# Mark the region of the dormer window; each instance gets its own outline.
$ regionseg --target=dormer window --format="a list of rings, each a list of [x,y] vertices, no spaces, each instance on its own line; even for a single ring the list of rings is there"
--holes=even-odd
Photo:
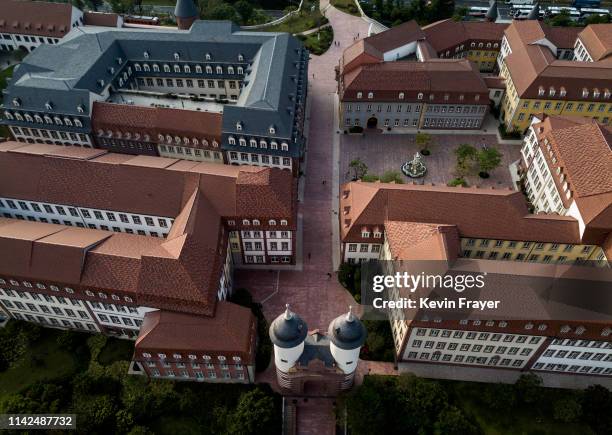
[[[598,90],[596,87],[593,91],[593,95],[595,98],[599,98],[600,94],[599,88]]]
[[[362,98],[362,92],[357,92],[357,98],[360,99]]]
[[[281,221],[280,219],[280,225],[283,226],[287,226],[288,224],[287,220],[282,219]]]
[[[134,70],[138,72],[142,71],[141,70],[141,68],[140,64],[136,63],[135,65],[134,63]]]
[[[543,96],[545,92],[544,88],[543,87],[539,87],[538,91],[538,95],[541,96]]]
[[[212,67],[210,66],[206,66],[206,73],[208,74],[212,74]]]
[[[42,118],[38,115],[35,115],[34,118],[37,123],[41,123],[43,122]]]
[[[184,72],[187,73],[191,73],[191,69],[189,65],[184,65]]]
[[[209,61],[210,59],[211,61],[211,55],[210,53],[206,53],[205,56],[205,60]]]
[[[109,67],[108,70],[111,75],[112,75],[116,72],[115,71],[114,67]]]
[[[556,93],[556,91],[554,87],[550,87],[549,90],[549,96],[554,96]]]
[[[605,89],[604,94],[604,98],[609,99],[611,95],[611,93],[609,89]]]
[[[150,72],[150,67],[149,65],[145,63],[144,65],[143,63],[143,70],[146,72]]]
[[[275,134],[276,132],[275,126],[270,126],[269,129],[269,134]]]
[[[251,225],[250,224],[250,221],[247,219],[243,219],[242,224],[242,225],[247,226]]]
[[[276,225],[276,221],[274,220],[269,220],[268,224],[271,226],[275,226]]]
[[[31,122],[33,122],[33,120],[32,116],[26,113],[24,116],[26,121]]]
[[[238,131],[242,131],[243,127],[242,123],[241,122],[237,122],[236,125],[236,130]]]
[[[373,99],[374,94],[372,92],[368,92],[368,99]]]
[[[260,221],[256,219],[255,219],[251,222],[253,222],[253,226],[258,226],[260,225]]]
[[[560,90],[560,96],[562,97],[566,96],[566,89],[563,87],[561,87]]]
[[[180,61],[180,57],[179,53],[175,52],[174,55],[174,59],[178,61],[179,59]]]
[[[475,101],[479,101],[480,97],[480,95],[475,95]]]
[[[244,138],[240,138],[239,141],[239,145],[244,147],[245,145],[246,147],[246,140]]]
[[[462,101],[464,100],[464,94],[460,94],[459,96],[459,100]]]
[[[148,51],[145,51],[143,54],[143,55],[145,59],[149,59],[150,55]]]
[[[250,141],[249,142],[251,147],[257,147],[257,141],[254,139],[250,139]]]
[[[399,99],[403,100],[405,96],[406,95],[402,92],[400,92],[398,96]]]
[[[174,67],[174,72],[179,73],[181,72],[181,69],[179,65],[177,64],[175,64]]]
[[[228,66],[228,74],[229,74],[233,75],[234,73],[234,68],[232,66]]]
[[[216,69],[216,73],[219,74],[223,74],[223,70],[221,66],[217,66]]]
[[[432,101],[435,99],[435,95],[434,94],[430,94],[429,96],[429,100]]]
[[[241,75],[245,74],[244,73],[243,67],[239,67],[241,66],[237,67],[237,74]]]
[[[123,63],[123,59],[120,57],[119,57],[116,59],[119,66],[120,65]]]
[[[589,92],[588,89],[584,88],[583,88],[582,92],[582,96],[583,98],[587,98],[589,96]]]
[[[201,74],[202,72],[202,67],[200,65],[196,65],[195,69],[196,71],[196,73]]]
[[[77,112],[80,113],[84,113],[84,106],[82,105],[78,105],[77,108]]]
[[[423,98],[423,93],[418,93],[417,98],[418,100],[422,100]]]
[[[13,119],[13,115],[8,111],[6,111],[5,110],[4,115],[7,119]]]
[[[238,60],[239,62],[243,62],[244,60],[244,56],[241,54],[238,55]]]
[[[164,64],[163,69],[164,67],[164,72],[170,72],[171,70],[169,65],[168,64]]]
[[[21,102],[19,98],[13,98],[12,103],[14,106],[19,107],[21,104]]]
[[[236,142],[234,137],[230,136],[228,139],[228,143],[231,145],[235,145]]]
[[[449,94],[445,94],[444,96],[444,100],[447,101],[449,100],[450,96]]]

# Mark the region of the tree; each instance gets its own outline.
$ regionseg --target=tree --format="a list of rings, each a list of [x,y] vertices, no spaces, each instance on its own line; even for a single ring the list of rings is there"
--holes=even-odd
[[[488,406],[497,411],[503,411],[508,412],[514,407],[516,399],[515,389],[513,385],[509,384],[495,383],[497,384],[487,384],[483,386],[484,390],[483,394],[484,402]]]
[[[558,399],[553,404],[553,419],[566,423],[570,423],[578,421],[582,414],[582,409],[581,405],[576,398],[574,394],[570,393]]]
[[[598,435],[608,434],[612,433],[612,392],[600,385],[594,385],[589,387],[583,392],[582,405],[584,419]]]
[[[254,8],[249,2],[244,0],[240,0],[234,4],[234,8],[241,18],[241,23],[245,25],[248,23],[253,16]]]
[[[488,177],[488,173],[492,171],[500,165],[502,160],[502,155],[496,148],[488,147],[483,149],[478,152],[477,159],[481,173],[482,174],[487,174],[484,178]]]
[[[573,26],[573,22],[571,18],[568,10],[562,10],[559,14],[555,15],[550,21],[551,26],[568,27]]]
[[[360,179],[367,174],[368,168],[366,164],[362,162],[360,158],[354,158],[349,164],[349,169],[353,174],[352,180],[355,181]]]
[[[394,182],[397,184],[403,184],[404,182],[402,176],[402,175],[399,171],[395,171],[391,170],[387,171],[380,177],[380,181],[385,183],[389,183]]]
[[[228,422],[228,433],[237,435],[262,434],[273,433],[274,421],[278,413],[273,398],[269,395],[265,394],[261,389],[257,388],[241,395],[237,407],[231,415]]]
[[[113,12],[118,13],[122,13],[122,14],[131,12],[133,8],[133,4],[131,0],[109,0],[109,3]]]
[[[429,155],[430,153],[429,149],[428,148],[432,140],[432,136],[430,134],[424,133],[417,133],[415,139],[416,143],[419,147],[422,155]]]
[[[541,384],[542,386],[542,379],[537,375],[533,373],[528,373],[520,376],[516,383],[514,385],[519,399],[526,404],[532,404],[538,402],[542,395]]]
[[[457,160],[456,171],[461,178],[473,172],[473,166],[476,160],[478,152],[475,147],[469,144],[460,144],[456,150],[455,148],[455,153]]]
[[[406,417],[406,421],[410,421],[408,433],[431,433],[438,414],[448,406],[448,397],[445,391],[438,382],[410,375],[401,375],[397,381],[397,390],[399,399],[402,404],[403,412]]]
[[[218,20],[227,20],[236,21],[236,12],[232,6],[228,4],[224,3],[217,5],[210,9],[208,13],[205,14],[207,19]]]
[[[437,435],[475,435],[479,433],[478,428],[467,419],[460,409],[454,406],[449,406],[440,413],[434,427],[434,433]]]

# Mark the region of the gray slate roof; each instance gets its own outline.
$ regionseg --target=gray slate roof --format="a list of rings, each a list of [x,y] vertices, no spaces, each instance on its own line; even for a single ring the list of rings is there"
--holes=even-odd
[[[304,341],[308,332],[306,323],[297,314],[290,312],[287,306],[287,311],[276,318],[272,323],[269,329],[269,335],[272,343],[282,348],[292,348],[298,345]]]
[[[329,325],[328,336],[333,344],[342,349],[347,350],[359,348],[365,341],[367,336],[367,332],[361,320],[351,313],[347,314],[344,314],[334,319]]]
[[[292,77],[297,71],[296,63],[304,58],[299,40],[285,33],[250,32],[242,31],[234,24],[228,21],[196,21],[188,32],[167,27],[154,30],[144,29],[123,29],[92,27],[79,27],[74,29],[56,45],[42,45],[26,57],[21,65],[15,70],[13,78],[5,93],[3,106],[12,107],[12,98],[20,98],[20,110],[44,111],[46,101],[53,101],[53,112],[77,115],[77,105],[82,105],[89,111],[93,101],[107,99],[106,89],[98,84],[99,80],[104,80],[105,86],[119,74],[126,61],[175,62],[174,53],[179,53],[181,62],[204,62],[206,53],[212,54],[210,63],[230,62],[237,65],[238,54],[242,54],[246,62],[252,62],[252,68],[247,78],[248,82],[237,103],[225,105],[223,130],[235,131],[236,120],[241,120],[249,134],[267,133],[270,124],[275,126],[278,137],[291,137],[294,115],[287,110],[290,104],[289,94],[296,94],[297,82]],[[146,51],[149,55],[148,60],[143,56]],[[115,73],[109,72],[112,66]],[[119,65],[119,57],[123,63]]]

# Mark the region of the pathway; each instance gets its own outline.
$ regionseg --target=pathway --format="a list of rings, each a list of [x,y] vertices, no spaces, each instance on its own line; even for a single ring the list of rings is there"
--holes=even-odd
[[[259,270],[240,270],[236,272],[235,286],[249,289],[256,301],[264,301],[263,308],[266,319],[271,320],[283,312],[286,303],[305,320],[310,330],[319,329],[326,330],[331,320],[347,310],[349,305],[356,305],[354,299],[339,283],[335,274],[332,259],[333,237],[332,225],[336,225],[337,219],[332,209],[332,196],[337,196],[337,183],[333,182],[333,167],[339,163],[333,152],[334,135],[338,134],[335,124],[334,110],[336,89],[335,68],[344,49],[353,43],[358,33],[361,38],[366,35],[368,24],[360,18],[349,15],[329,6],[329,0],[321,0],[320,7],[325,13],[334,31],[334,39],[339,42],[339,47],[333,44],[327,52],[320,56],[312,56],[309,65],[309,94],[310,114],[305,175],[304,198],[299,205],[299,213],[303,216],[302,270],[265,271]],[[332,435],[336,433],[332,399],[311,398],[306,402],[302,399],[298,400],[296,412],[298,434]],[[268,382],[276,388],[275,367],[272,363],[267,370],[257,376],[257,382]]]
[[[332,266],[332,194],[332,174],[332,140],[336,130],[334,126],[334,105],[336,85],[334,69],[344,49],[353,43],[357,33],[363,38],[369,25],[360,18],[348,15],[330,6],[325,13],[334,29],[334,38],[341,46],[332,45],[328,51],[320,56],[311,56],[309,71],[310,124],[307,151],[308,162],[305,171],[305,182],[304,201],[298,206],[303,218],[303,240],[302,247],[303,267],[301,271],[279,271],[278,276],[278,293],[273,295],[277,282],[277,272],[248,270],[236,271],[236,288],[243,287],[249,290],[257,301],[265,300],[264,313],[269,320],[282,313],[286,303],[305,320],[309,328],[326,330],[330,321],[347,310],[348,306],[355,303],[352,297],[338,282]],[[328,0],[321,0],[321,10],[328,6]]]

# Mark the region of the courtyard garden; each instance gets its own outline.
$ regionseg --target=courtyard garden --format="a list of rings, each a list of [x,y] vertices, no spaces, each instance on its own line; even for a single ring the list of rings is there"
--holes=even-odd
[[[356,16],[360,16],[359,10],[355,2],[357,0],[331,0],[331,5],[345,13]]]
[[[404,134],[347,134],[340,137],[340,183],[358,179],[369,182],[384,182],[451,185],[504,188],[515,188],[508,166],[521,158],[519,145],[498,144],[495,135],[479,134],[444,135]],[[412,177],[402,172],[402,166],[416,159],[424,164],[426,171],[420,176]]]
[[[307,35],[298,35],[298,37],[303,43],[306,48],[313,54],[317,55],[321,55],[327,51],[331,45],[333,41],[334,36],[332,26],[326,27],[314,33]]]

